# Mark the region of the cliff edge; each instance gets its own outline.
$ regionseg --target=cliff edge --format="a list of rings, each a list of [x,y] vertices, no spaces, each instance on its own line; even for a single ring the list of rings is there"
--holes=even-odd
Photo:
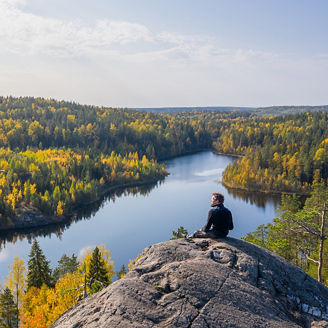
[[[155,244],[145,249],[133,270],[124,277],[100,292],[80,302],[63,314],[57,321],[52,324],[51,328],[108,327],[132,328],[171,327],[208,328],[219,327],[328,327],[328,289],[295,266],[278,256],[262,248],[238,239],[227,238],[218,240],[208,239],[182,239]]]

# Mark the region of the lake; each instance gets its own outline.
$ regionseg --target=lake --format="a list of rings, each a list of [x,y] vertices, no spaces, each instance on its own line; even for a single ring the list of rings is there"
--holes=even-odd
[[[227,165],[232,162],[233,158],[207,151],[180,157],[166,161],[166,167],[170,174],[165,180],[155,185],[125,190],[109,195],[99,202],[83,210],[81,214],[66,224],[59,225],[17,233],[12,232],[0,234],[1,249],[0,254],[0,280],[1,284],[8,272],[8,265],[12,263],[14,256],[18,256],[27,262],[32,240],[36,237],[47,259],[51,261],[51,267],[55,267],[62,254],[70,255],[74,253],[80,257],[88,247],[104,244],[109,249],[117,272],[123,263],[127,266],[130,259],[134,259],[144,248],[152,244],[170,239],[172,235],[172,230],[177,230],[179,226],[183,226],[191,233],[205,224],[210,206],[211,192],[222,192],[225,196],[225,206],[231,210],[233,217],[235,229],[230,232],[231,236],[239,238],[256,229],[259,224],[271,222],[275,215],[275,211],[279,201],[278,196],[227,190],[221,183],[222,173]]]

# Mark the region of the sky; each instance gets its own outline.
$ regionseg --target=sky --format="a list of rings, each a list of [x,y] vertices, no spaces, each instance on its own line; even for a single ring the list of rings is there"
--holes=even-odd
[[[83,104],[117,107],[216,106],[324,105],[328,103],[328,1],[322,0],[118,0],[0,0],[0,96],[31,96],[73,101]]]

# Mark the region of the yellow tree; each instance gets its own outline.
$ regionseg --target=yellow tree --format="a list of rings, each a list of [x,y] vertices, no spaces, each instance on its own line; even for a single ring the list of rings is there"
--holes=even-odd
[[[44,284],[41,288],[34,287],[34,286],[30,287],[24,296],[23,305],[23,314],[20,318],[20,328],[44,328],[48,327],[47,320],[45,314],[47,309],[45,306],[47,303],[47,296],[46,298],[48,287]]]
[[[26,280],[25,276],[26,268],[23,259],[19,259],[18,255],[17,257],[14,257],[14,263],[11,265],[9,265],[9,272],[8,277],[5,281],[5,286],[9,288],[11,291],[15,301],[17,308],[18,315],[22,305],[22,303],[26,285]]]
[[[137,254],[139,255],[134,259],[129,261],[128,268],[129,273],[135,266],[137,262],[142,256],[141,254]]]
[[[59,279],[54,288],[50,288],[43,284],[41,288],[31,287],[25,295],[23,307],[24,311],[23,315],[21,317],[21,328],[33,328],[37,327],[39,328],[48,327],[64,312],[75,304],[76,304],[79,299],[82,292],[83,274],[77,271],[76,272],[67,274]]]
[[[69,308],[76,304],[78,300],[82,298],[83,288],[84,276],[80,271],[76,271],[72,273],[68,273],[59,279],[55,287],[56,296],[58,300],[57,305],[54,312],[55,319]]]

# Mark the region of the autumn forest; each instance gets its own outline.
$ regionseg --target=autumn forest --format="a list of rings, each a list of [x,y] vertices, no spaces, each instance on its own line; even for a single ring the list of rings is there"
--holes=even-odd
[[[211,150],[220,154],[233,155],[235,159],[224,171],[222,184],[230,188],[283,194],[277,217],[269,224],[259,226],[256,231],[248,233],[244,239],[271,250],[286,258],[323,283],[328,285],[328,272],[326,236],[328,232],[326,214],[328,171],[328,112],[324,110],[289,114],[287,108],[283,115],[247,110],[207,110],[151,112],[126,109],[81,105],[71,102],[29,97],[0,97],[0,230],[19,228],[22,221],[33,224],[33,212],[55,222],[69,218],[81,207],[98,201],[103,195],[118,188],[145,185],[162,180],[169,174],[162,161],[166,159],[203,150]],[[64,254],[53,273],[36,240],[33,241],[28,269],[22,260],[15,258],[4,288],[0,294],[0,318],[6,317],[14,327],[20,322],[22,327],[48,327],[57,317],[81,298],[83,293],[94,293],[111,283],[115,274],[108,250],[103,245],[88,251],[84,258]],[[117,274],[118,279],[125,275],[127,269],[123,266]],[[43,275],[40,281],[35,271],[38,264]],[[131,261],[130,268],[135,264]]]
[[[190,111],[166,113],[150,113],[133,110],[78,105],[73,103],[35,98],[7,98],[1,97],[0,102],[0,227],[14,227],[12,219],[17,213],[17,208],[33,206],[45,214],[58,217],[68,215],[82,203],[95,201],[102,193],[119,186],[133,185],[156,181],[164,178],[167,173],[164,167],[157,161],[163,159],[205,149],[213,149],[219,153],[243,156],[225,169],[223,182],[230,187],[251,190],[309,192],[313,183],[328,180],[328,165],[325,159],[328,153],[327,126],[327,112],[317,112],[283,116],[261,116],[253,115],[249,112],[219,111]]]

